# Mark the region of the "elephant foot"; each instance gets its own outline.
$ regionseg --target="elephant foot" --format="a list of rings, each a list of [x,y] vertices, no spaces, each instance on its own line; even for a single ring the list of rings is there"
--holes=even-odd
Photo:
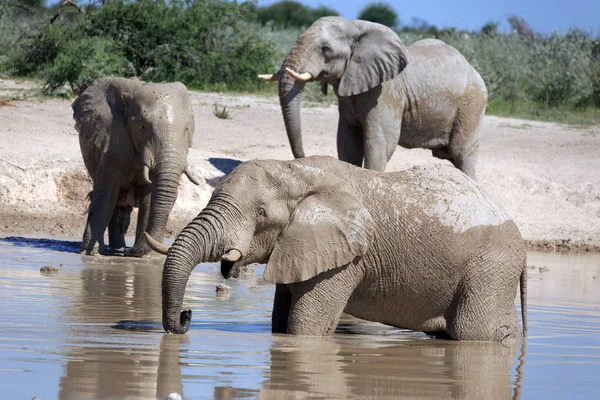
[[[135,246],[133,247],[124,249],[123,251],[123,255],[125,256],[132,257],[142,257],[150,252],[150,248],[146,246],[141,246],[137,247]]]
[[[126,248],[124,247],[119,248],[115,249],[108,247],[110,248],[105,249],[105,251],[101,253],[102,255],[111,256],[117,256],[117,257],[121,256],[125,256],[125,252]]]

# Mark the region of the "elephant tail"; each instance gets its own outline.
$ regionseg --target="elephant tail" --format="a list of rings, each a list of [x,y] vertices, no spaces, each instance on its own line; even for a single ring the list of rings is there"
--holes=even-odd
[[[526,338],[528,329],[527,316],[527,267],[526,263],[524,263],[521,274],[520,279],[520,293],[521,309],[523,332],[523,337]]]

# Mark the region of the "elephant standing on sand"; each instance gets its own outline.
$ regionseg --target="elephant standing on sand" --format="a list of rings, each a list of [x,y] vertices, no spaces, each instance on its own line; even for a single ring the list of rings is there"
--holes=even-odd
[[[338,159],[360,166],[380,171],[384,170],[397,145],[407,148],[430,148],[435,157],[449,160],[458,168],[474,179],[482,122],[487,102],[487,89],[479,74],[456,49],[439,40],[431,39],[420,40],[410,46],[405,46],[394,31],[380,24],[359,20],[349,20],[339,17],[326,17],[318,20],[299,38],[285,59],[279,72],[274,75],[258,75],[263,80],[279,80],[279,96],[285,124],[293,154],[296,158],[304,157],[301,133],[300,110],[300,98],[306,81],[319,81],[325,94],[328,84],[333,86],[339,105],[339,119],[337,137]]]
[[[107,78],[97,80],[84,91],[72,104],[84,162],[93,182],[93,189],[87,222],[82,243],[82,251],[91,254],[97,243],[102,253],[104,246],[104,231],[109,227],[109,245],[113,251],[130,256],[142,256],[150,251],[143,239],[142,233],[147,232],[162,242],[168,217],[176,199],[181,175],[185,173],[192,182],[198,184],[188,171],[187,156],[194,133],[194,119],[186,87],[180,83],[153,84],[134,79]],[[139,207],[135,243],[133,247],[125,249],[125,235],[128,229],[130,212],[134,206]]]
[[[207,206],[179,235],[170,249],[146,236],[151,248],[168,254],[164,265],[162,284],[164,330],[175,333],[186,333],[191,319],[191,311],[181,312],[186,285],[191,272],[198,263],[221,260],[221,272],[224,278],[234,276],[239,267],[252,263],[266,263],[264,278],[277,284],[272,315],[272,332],[299,335],[328,335],[333,333],[343,311],[358,318],[461,340],[494,341],[504,342],[522,337],[513,301],[520,281],[523,325],[526,331],[526,248],[516,225],[471,179],[450,166],[429,165],[398,172],[382,173],[359,168],[330,157],[311,157],[290,161],[252,161],[241,164],[215,190]]]

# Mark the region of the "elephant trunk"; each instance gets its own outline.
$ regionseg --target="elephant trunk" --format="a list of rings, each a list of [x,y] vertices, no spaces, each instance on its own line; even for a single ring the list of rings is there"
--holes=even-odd
[[[172,156],[171,159],[177,161],[167,161],[159,162],[153,170],[152,179],[152,193],[148,223],[145,231],[156,240],[162,243],[165,236],[167,220],[177,198],[179,182],[182,175],[185,169],[185,165],[181,165],[180,160],[180,156],[176,157]],[[144,241],[143,244],[142,255],[147,253],[151,250]]]
[[[300,109],[301,97],[305,82],[294,79],[289,73],[285,71],[286,67],[294,71],[298,71],[299,61],[301,52],[298,45],[295,45],[283,64],[280,71],[279,88],[279,96],[285,127],[294,157],[297,158],[305,157],[302,140]]]
[[[162,312],[163,326],[166,332],[184,334],[188,330],[191,319],[191,310],[181,312],[186,285],[193,269],[198,263],[207,262],[216,262],[224,252],[221,238],[222,236],[213,212],[207,207],[191,222],[181,232],[171,247],[164,265],[162,280]]]

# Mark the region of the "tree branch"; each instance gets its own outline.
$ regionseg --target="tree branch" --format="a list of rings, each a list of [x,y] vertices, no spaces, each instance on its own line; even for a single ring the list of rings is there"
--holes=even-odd
[[[50,18],[49,23],[51,24],[55,22],[55,21],[60,15],[63,9],[63,7],[70,6],[76,8],[80,13],[84,13],[84,12],[80,7],[80,6],[75,3],[71,0],[65,0],[58,9],[56,13]]]

